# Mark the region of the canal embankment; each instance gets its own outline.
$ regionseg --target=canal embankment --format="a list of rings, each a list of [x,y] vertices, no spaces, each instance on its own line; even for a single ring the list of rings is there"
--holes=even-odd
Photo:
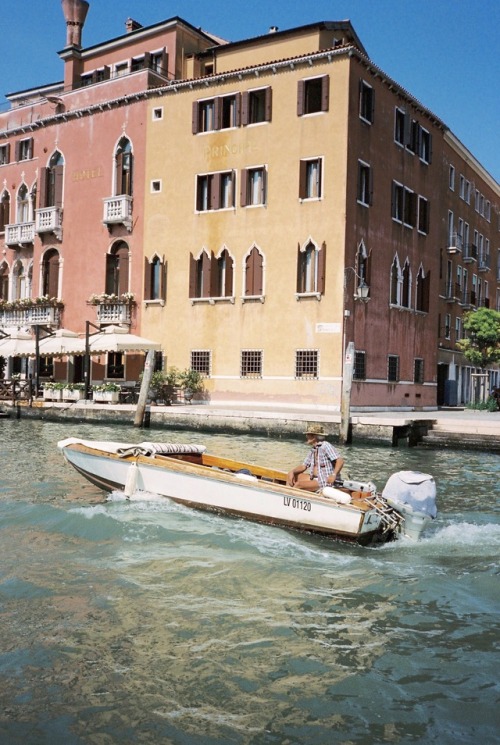
[[[438,410],[427,411],[352,412],[350,423],[352,441],[392,446],[416,446],[434,448],[472,449],[500,453],[500,413],[464,409]],[[211,403],[164,406],[147,405],[143,426],[157,429],[194,430],[217,433],[232,431],[236,433],[274,437],[302,437],[306,425],[314,422],[323,424],[334,440],[339,438],[340,413],[323,408],[251,404],[231,404]],[[9,416],[53,421],[84,422],[128,424],[133,428],[136,406],[128,404],[99,404],[91,402],[57,403],[34,401],[32,407],[25,402],[14,405],[5,402],[2,408]]]

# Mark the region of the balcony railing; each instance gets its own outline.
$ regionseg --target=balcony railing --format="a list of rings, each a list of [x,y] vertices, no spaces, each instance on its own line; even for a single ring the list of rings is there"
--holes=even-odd
[[[488,271],[490,268],[491,264],[490,255],[485,253],[486,254],[481,254],[478,259],[478,271]]]
[[[114,197],[104,198],[104,208],[103,223],[108,225],[119,224],[123,224],[130,232],[132,229],[132,208],[133,198],[128,195],[120,195]]]
[[[130,324],[131,318],[131,307],[130,303],[108,303],[104,302],[97,305],[97,320],[99,323],[126,324]]]
[[[462,236],[458,233],[453,233],[448,236],[447,249],[448,254],[454,254],[462,251],[463,247],[463,240]]]
[[[35,229],[37,233],[54,233],[60,241],[62,237],[62,222],[63,212],[61,208],[57,207],[48,207],[46,208],[41,208],[36,210],[35,215]]]
[[[26,223],[10,224],[5,226],[5,244],[9,246],[15,246],[33,243],[35,236],[35,222],[24,222]]]
[[[477,255],[478,253],[477,246],[473,244],[465,244],[464,248],[463,257],[463,261],[469,263],[467,262],[477,261]]]
[[[443,294],[447,301],[452,302],[459,301],[463,293],[459,284],[455,282],[449,281],[445,283],[444,288]]]
[[[55,327],[60,326],[61,308],[50,305],[34,304],[34,305],[21,308],[9,309],[0,308],[0,327],[6,328],[13,327],[35,326],[40,325]]]

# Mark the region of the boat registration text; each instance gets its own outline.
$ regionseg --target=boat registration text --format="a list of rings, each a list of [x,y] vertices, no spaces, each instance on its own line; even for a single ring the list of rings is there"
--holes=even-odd
[[[299,499],[285,496],[283,498],[284,502],[284,506],[307,511],[311,512],[311,502],[308,500]]]

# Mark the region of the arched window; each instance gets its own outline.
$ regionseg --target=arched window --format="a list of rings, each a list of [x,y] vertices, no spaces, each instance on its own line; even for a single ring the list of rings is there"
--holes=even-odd
[[[4,301],[8,301],[9,279],[9,268],[6,262],[3,262],[0,266],[0,299]]]
[[[217,283],[215,289],[215,296],[220,297],[231,297],[233,294],[233,260],[226,248],[224,248],[217,260]]]
[[[58,251],[54,249],[50,249],[44,254],[42,265],[42,295],[54,298],[59,298],[59,255]]]
[[[245,260],[244,275],[244,296],[262,296],[264,293],[264,257],[257,247],[254,245]]]
[[[0,198],[0,232],[5,232],[5,226],[9,224],[10,216],[10,196],[8,192],[4,191]]]
[[[190,260],[189,298],[202,298],[211,296],[212,262],[207,250],[203,249],[197,259],[191,253]]]
[[[130,141],[124,137],[119,142],[115,155],[115,196],[124,195],[132,196],[133,192],[133,162],[132,147]]]
[[[401,302],[401,306],[404,307],[409,308],[411,305],[410,301],[411,297],[411,270],[410,265],[408,260],[406,260],[403,270],[402,277],[402,285]]]
[[[144,296],[145,300],[166,300],[166,264],[157,254],[150,259],[145,258],[145,287]]]
[[[59,151],[55,151],[50,160],[48,168],[41,169],[40,186],[40,207],[56,207],[61,208],[63,201],[63,186],[64,164],[64,159],[62,155]]]
[[[424,272],[423,266],[420,266],[416,280],[416,284],[415,307],[417,311],[425,312],[429,312],[429,299],[430,277],[430,271]]]
[[[324,290],[325,262],[326,256],[326,246],[324,243],[320,250],[311,240],[303,247],[299,246],[298,250],[297,271],[297,293],[301,294],[312,293],[318,293],[322,294]]]
[[[18,300],[27,297],[27,281],[25,271],[22,263],[19,259],[14,265],[13,274],[13,300]]]
[[[129,250],[128,246],[125,242],[121,241],[112,247],[111,251],[106,257],[106,280],[105,293],[110,294],[121,295],[129,290]]]
[[[397,255],[394,258],[391,268],[390,289],[390,303],[393,305],[400,305],[401,293],[401,277],[400,266],[399,261]]]
[[[17,197],[17,224],[26,223],[30,221],[30,208],[28,188],[27,188],[26,184],[21,184],[18,190]]]

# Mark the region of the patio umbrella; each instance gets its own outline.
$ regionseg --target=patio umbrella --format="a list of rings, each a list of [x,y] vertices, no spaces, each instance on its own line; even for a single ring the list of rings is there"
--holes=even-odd
[[[89,349],[91,355],[108,352],[135,352],[155,350],[160,350],[161,346],[160,343],[129,333],[127,328],[114,325],[106,327],[103,331],[89,335]]]
[[[53,335],[42,338],[39,343],[39,356],[79,355],[85,354],[85,339],[81,337],[77,333],[67,329],[62,328],[55,331]]]
[[[31,335],[25,332],[19,331],[15,332],[12,332],[9,336],[0,338],[0,356],[5,358],[10,357],[30,357],[35,356],[35,341]]]

